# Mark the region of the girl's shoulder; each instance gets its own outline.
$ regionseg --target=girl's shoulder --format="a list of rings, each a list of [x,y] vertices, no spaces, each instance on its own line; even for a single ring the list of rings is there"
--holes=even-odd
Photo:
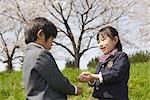
[[[125,52],[121,51],[117,51],[116,54],[128,54]]]
[[[122,51],[117,51],[119,52],[116,52],[115,56],[117,57],[121,57],[125,56],[128,57],[127,53],[126,53]]]
[[[121,51],[117,51],[119,52],[116,52],[116,54],[114,58],[114,62],[117,63],[127,64],[129,67],[130,65],[127,53]]]

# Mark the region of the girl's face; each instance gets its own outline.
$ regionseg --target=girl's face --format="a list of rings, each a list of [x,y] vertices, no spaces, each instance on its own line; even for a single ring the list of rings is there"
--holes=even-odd
[[[118,37],[116,35],[113,39],[111,38],[105,34],[104,36],[100,35],[99,36],[99,41],[98,41],[100,49],[101,49],[104,54],[107,54],[113,50],[114,50],[118,41]]]

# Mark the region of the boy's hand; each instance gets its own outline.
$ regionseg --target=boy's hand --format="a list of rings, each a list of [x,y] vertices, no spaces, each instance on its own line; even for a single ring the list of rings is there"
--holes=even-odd
[[[75,95],[82,95],[82,89],[79,87],[77,87],[77,94]]]

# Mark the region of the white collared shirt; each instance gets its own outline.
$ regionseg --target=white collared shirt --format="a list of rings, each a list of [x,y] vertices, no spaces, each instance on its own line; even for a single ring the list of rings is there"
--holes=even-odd
[[[32,42],[28,44],[32,44],[42,48],[43,49],[45,49],[43,46],[37,43],[33,42]]]

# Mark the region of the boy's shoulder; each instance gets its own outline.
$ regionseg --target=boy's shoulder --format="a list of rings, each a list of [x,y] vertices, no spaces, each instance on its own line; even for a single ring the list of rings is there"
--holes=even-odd
[[[52,55],[48,50],[44,49],[45,50],[42,50],[39,54],[38,58],[49,59],[50,60],[54,60],[54,59]]]
[[[48,50],[44,49],[45,50],[41,50],[40,55],[43,55],[52,56],[52,55]]]

